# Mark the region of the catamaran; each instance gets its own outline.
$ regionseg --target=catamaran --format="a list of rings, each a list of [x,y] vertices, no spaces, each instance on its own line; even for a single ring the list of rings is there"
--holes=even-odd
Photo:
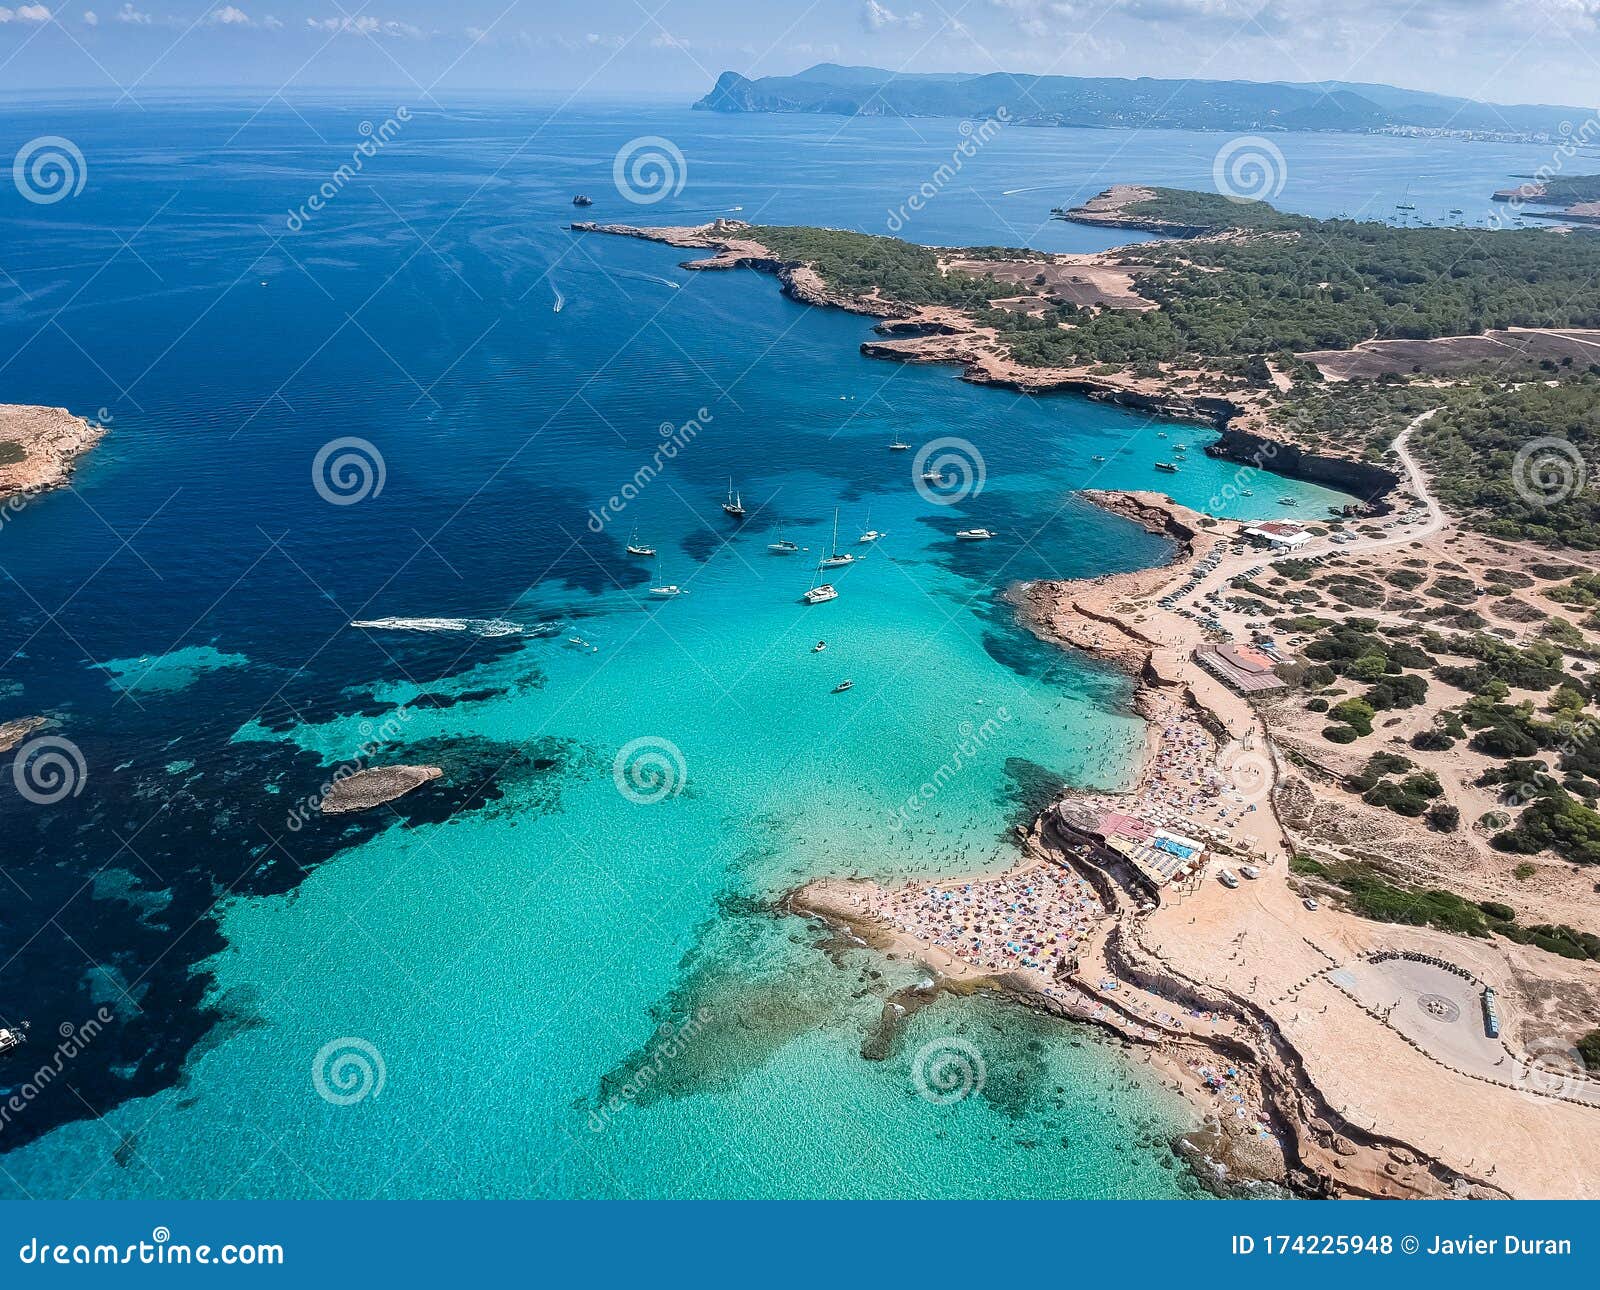
[[[626,549],[628,555],[643,558],[654,558],[657,550],[652,546],[638,543],[636,527],[630,536]]]
[[[836,508],[833,530],[832,544],[830,548],[830,553],[820,561],[819,568],[829,568],[843,566],[853,563],[857,557],[849,553],[839,553],[838,548],[838,509]]]
[[[721,508],[729,515],[741,519],[747,514],[742,502],[742,495],[734,490],[733,481],[730,476],[728,495]]]
[[[839,593],[836,587],[830,583],[818,583],[814,573],[812,585],[803,596],[805,603],[814,605],[837,599]],[[823,642],[819,642],[819,648],[823,646]]]

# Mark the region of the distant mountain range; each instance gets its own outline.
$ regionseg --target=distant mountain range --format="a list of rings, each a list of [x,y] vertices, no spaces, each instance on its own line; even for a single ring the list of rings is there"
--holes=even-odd
[[[990,117],[1003,106],[1016,122],[1033,125],[1290,131],[1412,129],[1527,136],[1558,136],[1563,122],[1575,124],[1590,115],[1587,109],[1546,105],[1505,106],[1382,85],[1330,81],[1306,84],[987,74],[909,74],[824,63],[794,75],[750,79],[729,70],[695,108],[726,112],[777,112],[849,115]]]

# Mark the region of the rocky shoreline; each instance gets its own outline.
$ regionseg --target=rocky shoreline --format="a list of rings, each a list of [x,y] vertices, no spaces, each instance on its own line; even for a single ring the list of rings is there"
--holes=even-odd
[[[14,507],[18,498],[27,499],[66,483],[80,457],[98,442],[107,429],[103,424],[80,417],[60,407],[0,404],[0,501]]]
[[[874,330],[882,338],[861,343],[863,355],[899,362],[955,365],[962,380],[1033,395],[1068,394],[1125,407],[1153,416],[1209,426],[1221,432],[1221,439],[1207,447],[1208,454],[1353,494],[1380,512],[1399,477],[1382,467],[1343,456],[1320,454],[1274,436],[1248,401],[1233,395],[1180,392],[1163,378],[1099,373],[1091,363],[1073,367],[1033,367],[1017,362],[1006,352],[994,330],[977,324],[960,310],[945,306],[909,306],[875,296],[860,296],[834,291],[807,265],[785,260],[748,235],[751,226],[739,221],[720,219],[703,227],[647,227],[578,221],[569,226],[575,232],[623,236],[712,254],[680,263],[686,270],[707,271],[747,268],[776,276],[785,294],[803,304],[844,310],[880,320]],[[1130,220],[1109,207],[1090,221],[1140,229],[1163,222]],[[1125,202],[1153,196],[1148,190],[1119,187],[1107,192],[1124,194]],[[1204,232],[1163,225],[1150,231],[1193,237]]]

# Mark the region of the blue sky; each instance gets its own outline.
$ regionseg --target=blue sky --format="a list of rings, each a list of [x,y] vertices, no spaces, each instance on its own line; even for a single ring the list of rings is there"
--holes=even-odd
[[[1332,78],[1379,81],[1500,101],[1593,104],[1600,95],[1600,0],[815,0],[453,0],[448,4],[401,0],[0,0],[0,87],[10,90],[252,86],[293,89],[425,85],[435,94],[484,88],[614,97],[637,94],[686,100],[699,95],[724,68],[755,75],[792,73],[820,60],[922,71],[954,70],[1301,80]]]

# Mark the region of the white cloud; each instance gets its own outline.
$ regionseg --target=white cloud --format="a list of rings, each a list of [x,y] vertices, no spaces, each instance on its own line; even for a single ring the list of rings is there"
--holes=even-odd
[[[334,34],[342,34],[366,36],[388,36],[421,39],[424,34],[418,27],[404,22],[380,19],[372,16],[363,15],[355,17],[342,16],[322,19],[308,18],[307,25],[313,30]]]
[[[0,25],[14,21],[29,23],[44,23],[51,20],[51,11],[41,4],[21,5],[14,10],[6,7],[0,7]]]
[[[81,16],[81,20],[86,26],[95,27],[99,25],[99,18],[96,12],[92,10],[86,10]]]
[[[205,22],[212,25],[227,26],[253,26],[254,24],[246,12],[229,3],[213,9],[206,15]]]
[[[662,31],[650,40],[651,47],[665,49],[681,49],[686,50],[691,47],[690,42],[667,31]]]
[[[897,14],[876,0],[866,0],[862,15],[864,23],[869,30],[877,32],[895,28],[917,29],[923,25],[924,19],[921,11],[914,11],[904,15]]]
[[[117,21],[124,24],[143,25],[149,25],[152,21],[151,15],[147,12],[138,11],[131,2],[126,2],[115,16]]]

